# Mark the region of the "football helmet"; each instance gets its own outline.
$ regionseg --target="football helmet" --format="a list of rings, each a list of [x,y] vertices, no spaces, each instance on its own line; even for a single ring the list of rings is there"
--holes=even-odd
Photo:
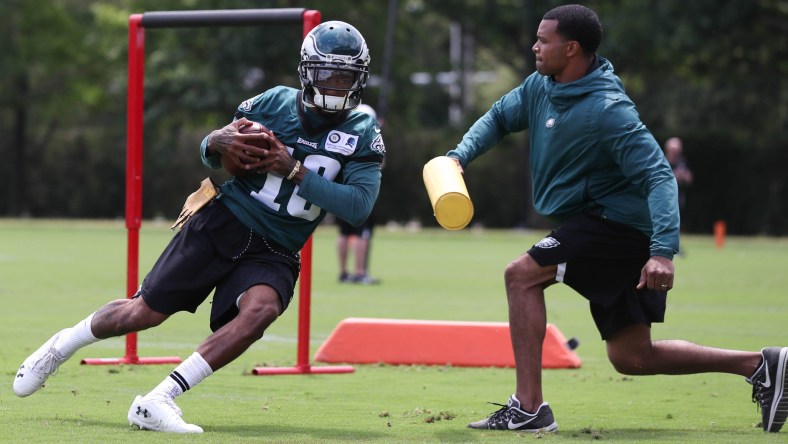
[[[323,111],[334,113],[356,108],[361,102],[361,97],[369,76],[369,68],[370,58],[368,48],[363,37],[355,27],[340,21],[328,21],[317,26],[308,33],[301,46],[301,61],[298,68],[302,91],[302,101],[309,107],[316,107]]]

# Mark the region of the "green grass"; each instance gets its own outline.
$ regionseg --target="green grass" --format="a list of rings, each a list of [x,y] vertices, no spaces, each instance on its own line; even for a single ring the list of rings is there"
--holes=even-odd
[[[750,399],[750,388],[741,377],[719,374],[683,376],[623,377],[611,369],[584,300],[562,285],[548,289],[548,319],[568,337],[578,337],[583,367],[571,370],[544,371],[544,394],[556,413],[561,432],[543,436],[473,431],[464,426],[496,409],[485,402],[504,402],[515,387],[512,369],[366,365],[357,365],[353,374],[294,376],[250,376],[249,371],[256,366],[292,366],[296,358],[297,302],[248,352],[178,400],[187,420],[203,426],[205,434],[187,437],[136,431],[127,425],[126,413],[133,396],[147,392],[168,374],[173,365],[127,366],[79,366],[80,358],[123,356],[124,338],[110,339],[80,350],[40,392],[26,399],[16,398],[10,387],[18,364],[58,329],[70,326],[110,299],[125,297],[126,232],[122,222],[0,220],[0,364],[7,384],[0,394],[0,441],[7,442],[517,442],[540,439],[546,442],[707,442],[712,443],[785,442],[788,430],[767,436],[756,426],[760,417]],[[373,240],[372,271],[383,285],[364,287],[337,283],[336,228],[323,226],[315,235],[312,307],[312,354],[342,319],[349,317],[486,321],[507,320],[502,274],[506,264],[542,237],[542,231],[388,231],[380,226]],[[655,338],[679,338],[714,346],[751,350],[788,343],[788,297],[788,239],[730,237],[723,249],[716,249],[710,236],[688,236],[684,240],[686,255],[676,259],[676,289],[670,293],[666,323],[654,327]],[[194,315],[180,313],[158,328],[139,334],[140,356],[187,356],[208,333],[208,303]],[[140,276],[148,270],[172,234],[163,224],[145,223],[141,236]]]

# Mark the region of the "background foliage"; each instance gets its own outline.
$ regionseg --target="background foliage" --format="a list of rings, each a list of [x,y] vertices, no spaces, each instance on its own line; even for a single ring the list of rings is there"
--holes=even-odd
[[[375,81],[364,96],[385,118],[384,134],[389,153],[378,208],[380,221],[435,223],[420,175],[424,162],[451,149],[474,119],[533,70],[532,37],[543,13],[562,2],[550,0],[391,0],[387,2],[250,0],[5,0],[0,3],[0,178],[0,213],[8,216],[122,218],[124,213],[126,67],[128,15],[147,11],[173,10],[299,7],[321,10],[324,20],[339,19],[355,24],[365,36],[372,52]],[[598,11],[606,32],[600,53],[612,61],[649,128],[660,142],[674,135],[685,139],[685,154],[697,180],[689,191],[684,226],[690,232],[709,232],[714,220],[727,219],[730,233],[784,235],[788,230],[788,185],[785,172],[788,111],[788,0],[598,0],[581,2]],[[145,146],[143,215],[147,218],[172,218],[205,173],[196,150],[203,135],[229,121],[237,103],[279,83],[297,87],[296,66],[302,31],[292,26],[153,29],[146,31]],[[493,227],[544,226],[530,206],[526,137],[514,134],[469,168],[466,177],[476,208],[475,222]],[[494,74],[494,81],[416,85],[410,80],[417,71],[435,79],[438,73]],[[462,40],[460,55],[452,58],[451,47]],[[453,38],[450,29],[460,29],[461,39]]]

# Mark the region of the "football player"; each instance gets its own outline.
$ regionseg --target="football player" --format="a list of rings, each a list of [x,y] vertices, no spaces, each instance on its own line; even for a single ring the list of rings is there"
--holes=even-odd
[[[328,212],[357,225],[369,216],[379,191],[385,147],[374,116],[350,111],[359,106],[368,77],[370,58],[365,40],[355,27],[343,22],[330,21],[317,26],[304,38],[298,70],[302,88],[275,87],[239,104],[233,122],[209,134],[201,144],[201,157],[206,166],[220,169],[223,156],[230,156],[228,164],[250,174],[241,174],[219,186],[217,196],[189,210],[194,212],[167,246],[133,298],[113,300],[72,327],[58,332],[23,362],[14,379],[13,389],[18,396],[28,396],[41,389],[48,377],[81,348],[97,341],[158,326],[178,311],[194,312],[213,291],[210,324],[213,333],[154,389],[134,400],[128,412],[128,422],[141,428],[165,432],[200,433],[203,428],[185,421],[174,399],[241,355],[289,307],[300,268],[299,251]],[[254,121],[268,128],[264,133],[250,134],[240,131]]]

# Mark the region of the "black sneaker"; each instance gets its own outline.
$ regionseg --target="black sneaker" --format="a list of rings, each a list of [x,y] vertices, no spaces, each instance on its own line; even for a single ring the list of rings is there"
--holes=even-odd
[[[486,418],[469,424],[468,428],[479,429],[512,430],[530,432],[552,432],[557,431],[558,427],[548,403],[542,403],[535,414],[530,414],[520,409],[520,402],[513,394],[509,399],[507,405],[492,403],[503,407]]]
[[[353,277],[351,276],[346,272],[342,272],[337,280],[341,283],[353,282]]]
[[[745,379],[753,385],[752,400],[759,405],[762,415],[762,427],[765,432],[778,432],[782,427],[788,416],[788,372],[786,368],[788,364],[788,347],[768,347],[761,350],[762,362],[750,378]]]

